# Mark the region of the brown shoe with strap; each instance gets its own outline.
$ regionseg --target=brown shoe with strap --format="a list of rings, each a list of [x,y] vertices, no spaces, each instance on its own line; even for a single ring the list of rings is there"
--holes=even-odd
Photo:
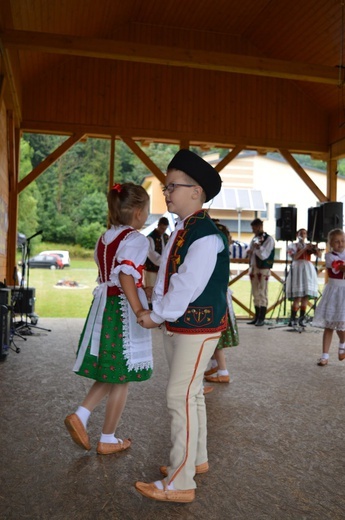
[[[209,376],[217,372],[218,370],[218,366],[216,367],[210,368],[210,369],[204,372],[204,376]]]
[[[196,475],[205,473],[209,471],[209,465],[207,461],[203,463],[195,466],[195,473]],[[162,475],[166,476],[168,475],[168,471],[167,466],[160,466],[160,468],[159,468]]]
[[[106,455],[116,453],[123,451],[127,449],[131,446],[131,439],[126,439],[122,441],[120,438],[117,443],[106,443],[98,442],[97,449],[97,453],[101,455]]]
[[[345,349],[339,349],[338,352],[338,357],[339,361],[343,361],[345,358]]]
[[[161,490],[157,488],[154,482],[149,483],[139,482],[139,481],[135,483],[135,488],[144,496],[158,501],[186,503],[191,502],[195,499],[195,489],[183,490],[168,490],[165,480],[162,480],[163,489]]]
[[[230,377],[229,375],[223,376],[215,375],[217,376],[206,376],[205,379],[206,381],[216,383],[229,383],[230,381]]]
[[[328,363],[328,359],[322,358],[320,358],[317,364],[319,366],[326,366]]]
[[[64,423],[74,442],[84,449],[89,450],[91,449],[91,446],[87,432],[83,424],[77,414],[73,413],[65,418]]]

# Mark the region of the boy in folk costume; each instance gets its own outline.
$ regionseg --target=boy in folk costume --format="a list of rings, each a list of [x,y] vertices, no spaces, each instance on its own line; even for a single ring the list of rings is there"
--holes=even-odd
[[[153,312],[141,311],[137,320],[144,328],[153,328],[164,324],[164,346],[170,371],[167,389],[167,404],[171,419],[171,446],[169,466],[160,466],[160,471],[166,478],[152,483],[136,482],[135,487],[144,496],[157,500],[171,502],[192,502],[195,497],[195,474],[207,472],[208,468],[206,412],[202,383],[204,373],[222,332],[226,329],[227,293],[229,274],[229,260],[228,245],[224,236],[217,228],[202,205],[218,194],[221,188],[221,179],[217,171],[199,156],[188,150],[182,149],[174,157],[168,166],[165,186],[163,190],[169,211],[178,215],[180,219],[164,251],[152,298]]]

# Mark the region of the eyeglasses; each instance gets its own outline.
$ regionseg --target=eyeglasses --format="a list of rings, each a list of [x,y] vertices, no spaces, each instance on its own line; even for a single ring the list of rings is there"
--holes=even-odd
[[[172,193],[175,189],[177,187],[194,187],[198,185],[192,184],[194,185],[189,184],[171,183],[166,186],[165,185],[162,189],[163,194],[167,193],[165,192]]]

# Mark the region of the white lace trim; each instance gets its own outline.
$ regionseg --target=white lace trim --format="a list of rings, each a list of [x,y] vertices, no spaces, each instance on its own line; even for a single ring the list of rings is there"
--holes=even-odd
[[[120,294],[120,305],[123,322],[123,353],[129,371],[136,371],[153,368],[152,345],[151,331],[147,329],[144,329],[137,324],[136,317],[133,312],[125,295]],[[146,309],[144,292],[139,289],[138,294],[140,301]]]

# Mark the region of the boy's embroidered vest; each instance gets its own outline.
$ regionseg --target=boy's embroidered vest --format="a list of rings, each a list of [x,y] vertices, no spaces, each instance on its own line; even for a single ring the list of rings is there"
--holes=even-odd
[[[193,214],[185,223],[184,228],[178,232],[171,250],[168,260],[166,275],[164,292],[167,293],[170,277],[179,270],[177,269],[182,265],[189,248],[193,242],[203,237],[211,235],[218,234],[222,239],[225,246],[223,251],[218,254],[215,268],[205,289],[201,295],[194,301],[190,303],[184,315],[179,318],[174,322],[166,322],[166,327],[168,331],[190,334],[198,334],[213,333],[219,331],[225,330],[227,323],[226,315],[227,311],[227,290],[229,278],[229,256],[228,245],[224,236],[217,228],[214,224],[206,211],[202,210]]]
[[[155,250],[155,251],[161,255],[162,253],[162,245],[161,236],[156,229],[155,229],[147,236],[152,238],[154,242]],[[156,266],[149,258],[147,258],[145,264],[145,270],[149,271],[150,272],[158,272],[160,266]],[[165,246],[167,242],[169,237],[165,232],[163,235],[163,239]]]
[[[273,266],[275,253],[274,247],[269,256],[269,257],[264,260],[261,259],[256,256],[256,267],[260,269],[269,269]],[[268,234],[264,232],[263,235],[263,239],[262,244],[267,240],[269,236]]]
[[[97,247],[97,262],[100,282],[104,283],[109,281],[111,272],[114,267],[119,264],[116,260],[116,253],[120,243],[131,233],[138,232],[133,228],[127,228],[120,233],[113,241],[108,244],[104,244],[101,237],[98,242]],[[107,290],[107,296],[119,295],[123,292],[118,286],[109,286]],[[134,266],[141,274],[144,266]],[[142,285],[142,278],[135,284],[140,288]],[[129,261],[124,261],[129,265],[134,265]]]

